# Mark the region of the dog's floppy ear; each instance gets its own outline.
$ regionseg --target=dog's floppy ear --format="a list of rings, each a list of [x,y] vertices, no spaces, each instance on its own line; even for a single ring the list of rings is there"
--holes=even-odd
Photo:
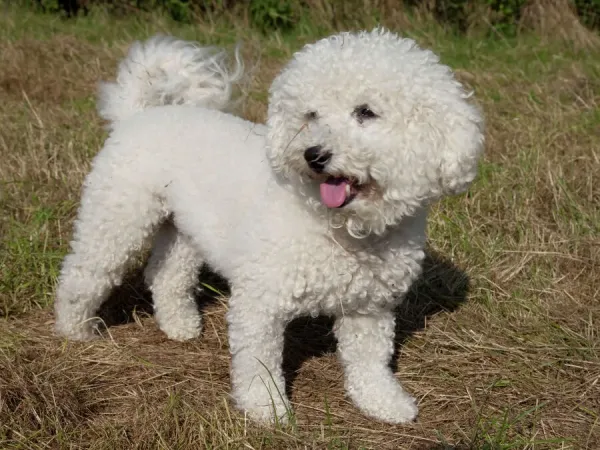
[[[284,109],[279,101],[270,102],[267,123],[268,130],[266,139],[267,143],[267,156],[274,169],[278,172],[284,169],[283,159],[284,145],[283,143],[286,136],[285,121],[286,121]]]
[[[444,142],[441,149],[441,159],[439,169],[439,179],[443,194],[448,195],[457,194],[465,191],[476,177],[479,158],[484,150],[484,119],[477,107],[464,103],[457,114],[453,114],[445,122]]]
[[[283,92],[281,77],[280,75],[274,82],[271,88],[268,108],[266,146],[266,153],[271,165],[275,171],[289,177],[289,168],[285,161],[285,153],[293,136],[289,136],[289,118],[286,110],[286,102],[290,102],[288,98]],[[288,107],[293,109],[294,105],[287,105]]]

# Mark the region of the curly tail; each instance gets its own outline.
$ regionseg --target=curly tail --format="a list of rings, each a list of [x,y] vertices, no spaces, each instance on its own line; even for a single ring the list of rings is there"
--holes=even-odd
[[[120,63],[116,83],[101,83],[99,88],[98,111],[101,116],[112,123],[121,121],[138,112],[151,107],[172,104],[193,105],[227,111],[232,105],[232,93],[234,84],[243,77],[243,65],[237,49],[235,53],[235,69],[228,68],[226,51],[213,47],[202,47],[190,42],[167,36],[156,36],[144,42],[134,42],[126,58]]]

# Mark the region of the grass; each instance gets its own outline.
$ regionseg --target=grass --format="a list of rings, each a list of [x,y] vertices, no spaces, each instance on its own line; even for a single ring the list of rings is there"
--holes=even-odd
[[[424,278],[398,312],[398,377],[419,400],[421,413],[418,423],[393,427],[366,419],[344,398],[340,367],[335,359],[328,320],[297,321],[287,333],[286,359],[295,411],[292,427],[271,429],[255,427],[230,406],[227,343],[222,286],[203,273],[205,330],[201,339],[182,344],[166,340],[148,314],[150,301],[136,273],[114,294],[107,320],[114,323],[105,339],[86,344],[69,343],[53,336],[51,303],[59,264],[66,251],[83,177],[106,135],[93,108],[96,82],[114,76],[116,64],[131,41],[159,32],[230,46],[241,40],[246,61],[254,61],[242,114],[251,120],[264,121],[268,84],[282,64],[302,45],[336,29],[305,20],[294,34],[265,36],[245,26],[244,20],[177,25],[159,16],[113,20],[99,13],[67,21],[5,5],[0,21],[0,367],[0,448],[386,448],[493,449],[600,448],[600,278],[600,183],[600,51],[526,33],[512,39],[460,37],[422,17],[393,16],[390,25],[438,52],[475,93],[487,116],[487,150],[479,178],[468,194],[437,204],[430,222],[430,256]]]

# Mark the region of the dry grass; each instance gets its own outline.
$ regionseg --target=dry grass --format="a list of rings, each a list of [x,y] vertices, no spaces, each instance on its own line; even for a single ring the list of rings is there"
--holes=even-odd
[[[341,373],[332,351],[334,347],[328,321],[299,321],[287,332],[286,365],[296,416],[292,427],[270,431],[252,426],[228,404],[229,360],[223,316],[227,306],[223,298],[199,298],[207,320],[202,338],[186,344],[167,341],[148,315],[150,300],[136,273],[116,292],[102,313],[109,326],[105,339],[86,344],[68,343],[53,336],[51,305],[56,274],[67,247],[82,179],[105,136],[94,110],[95,82],[111,76],[129,41],[159,31],[230,45],[239,37],[244,38],[246,57],[256,61],[243,114],[254,120],[264,119],[266,90],[273,75],[295,49],[320,34],[309,29],[290,37],[262,37],[242,27],[203,24],[193,27],[176,26],[156,17],[139,24],[129,20],[115,23],[98,16],[67,23],[8,8],[0,23],[0,314],[0,448],[482,448],[487,449],[600,448],[600,280],[600,187],[600,54],[593,48],[580,53],[568,43],[523,36],[514,40],[469,40],[456,37],[424,21],[403,30],[437,51],[475,91],[488,117],[488,152],[478,181],[468,194],[437,206],[430,225],[431,255],[425,275],[398,314],[398,376],[419,399],[422,413],[417,424],[392,427],[365,419],[343,396]],[[218,283],[205,273],[200,278],[211,286]]]
[[[575,44],[578,48],[596,48],[600,43],[600,38],[597,34],[593,33],[581,24],[573,7],[573,3],[568,0],[529,0],[524,9],[520,25],[525,28],[535,30],[537,34],[544,37],[559,38]]]

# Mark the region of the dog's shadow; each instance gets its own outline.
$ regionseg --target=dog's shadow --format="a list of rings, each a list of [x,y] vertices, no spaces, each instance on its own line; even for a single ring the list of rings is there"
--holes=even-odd
[[[443,311],[454,311],[466,300],[469,289],[469,277],[451,262],[429,249],[425,260],[423,273],[413,286],[406,299],[397,309],[395,350],[391,365],[394,370],[397,365],[397,359],[403,345],[414,333],[424,329],[428,319]],[[308,359],[335,352],[336,342],[333,332],[333,319],[326,317],[300,318],[293,321],[286,329],[283,366],[286,377],[286,389],[289,395],[299,369]],[[99,315],[107,327],[129,323],[141,314],[152,314],[152,297],[144,285],[142,271],[138,270],[129,275],[120,286],[113,290],[111,295],[101,308]],[[199,291],[197,300],[200,310],[217,301],[218,296],[215,291],[228,295],[229,289],[226,281],[204,268],[199,277],[205,288]]]
[[[441,312],[452,312],[465,302],[469,291],[469,279],[466,273],[452,263],[435,252],[428,250],[421,277],[416,281],[402,304],[396,310],[396,334],[394,355],[390,364],[395,372],[401,347],[413,334],[424,329],[428,319]],[[306,318],[295,319],[287,328],[286,333],[284,357],[284,368],[286,375],[286,387],[289,393],[300,368],[306,360],[336,351],[336,341],[333,331],[333,318],[320,317],[316,319]]]
[[[136,318],[153,314],[153,306],[152,295],[144,283],[143,268],[139,268],[128,273],[120,285],[114,288],[108,298],[102,305],[98,313],[105,329],[134,322]],[[218,302],[220,297],[229,296],[229,288],[226,281],[210,270],[204,268],[200,271],[196,302],[200,310]]]

